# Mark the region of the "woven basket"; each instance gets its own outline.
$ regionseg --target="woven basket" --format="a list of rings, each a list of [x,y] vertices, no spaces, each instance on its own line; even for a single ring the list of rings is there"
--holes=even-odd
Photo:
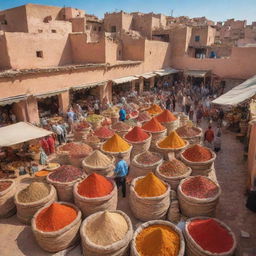
[[[130,144],[133,146],[131,153],[131,160],[137,155],[146,151],[149,150],[151,143],[152,135],[150,134],[149,138],[146,139],[146,140],[139,142],[133,142],[126,139],[124,135],[124,139]]]
[[[51,174],[47,175],[46,179],[48,183],[52,184],[55,188],[57,192],[59,202],[60,201],[67,202],[71,202],[71,204],[74,200],[73,193],[73,188],[75,184],[76,183],[82,179],[83,177],[80,178],[70,182],[61,182],[52,180],[49,176]]]
[[[160,219],[164,219],[166,218],[166,214],[170,205],[170,188],[169,184],[165,183],[166,187],[167,185],[167,190],[163,195],[154,197],[142,197],[137,194],[135,190],[135,186],[136,182],[138,179],[142,179],[144,177],[139,177],[134,179],[133,179],[130,187],[129,204],[132,211],[135,217],[140,220],[145,221]]]
[[[167,129],[164,130],[159,132],[151,132],[146,130],[144,131],[152,135],[151,143],[150,148],[151,150],[155,151],[157,150],[156,146],[156,142],[167,135]]]
[[[74,137],[75,141],[79,141],[78,142],[82,140],[83,140],[84,137],[88,135],[91,131],[92,129],[90,124],[89,123],[90,127],[82,129],[81,131],[76,131],[75,129],[74,133]]]
[[[56,151],[57,161],[59,164],[64,165],[68,165],[69,163],[68,154],[70,154],[66,151],[61,150],[59,146]]]
[[[0,218],[7,218],[15,214],[16,212],[16,207],[14,201],[14,196],[16,192],[16,184],[14,180],[5,179],[2,181],[7,181],[12,183],[7,189],[1,192],[0,193]]]
[[[124,212],[117,210],[115,211],[109,211],[111,212],[118,213],[122,215],[125,219],[127,221],[128,227],[128,231],[123,239],[112,244],[107,246],[103,246],[97,245],[91,242],[89,237],[87,237],[85,232],[86,226],[88,223],[98,215],[102,213],[103,212],[98,212],[86,218],[83,222],[80,229],[81,243],[83,251],[83,255],[86,256],[124,256],[128,255],[129,247],[133,234],[133,229],[132,224],[130,219]]]
[[[131,145],[129,149],[127,151],[121,152],[110,152],[106,151],[103,149],[103,145],[102,145],[100,150],[105,154],[107,155],[115,158],[115,163],[119,161],[119,158],[118,157],[120,153],[123,157],[123,160],[125,160],[129,166],[130,162],[130,157],[133,146]]]
[[[178,148],[160,148],[158,144],[163,140],[166,138],[163,138],[158,141],[157,140],[156,146],[157,152],[160,152],[158,153],[163,154],[165,160],[168,160],[169,159],[168,156],[169,153],[172,152],[174,153],[176,158],[178,158],[181,152],[189,146],[189,142],[187,141],[185,141],[185,146]]]
[[[159,165],[156,169],[155,174],[162,180],[163,180],[170,185],[171,189],[176,191],[181,180],[185,178],[186,178],[191,175],[192,171],[192,170],[189,166],[186,173],[180,176],[175,176],[173,177],[167,176],[161,173],[160,170],[161,165]]]
[[[192,218],[187,220],[185,224],[184,232],[184,236],[186,241],[186,252],[187,256],[230,256],[234,255],[235,250],[237,245],[235,235],[227,225],[221,221],[217,219],[213,219],[216,221],[222,226],[229,231],[229,233],[232,237],[234,242],[232,247],[229,251],[222,253],[212,253],[208,251],[206,251],[197,244],[191,236],[188,231],[188,227],[191,221],[198,219],[209,219],[206,217],[195,217],[197,218]]]
[[[77,216],[75,220],[71,223],[65,227],[57,231],[49,232],[45,232],[37,229],[36,224],[36,219],[39,213],[44,209],[50,205],[50,203],[45,206],[37,211],[33,218],[31,222],[32,227],[32,231],[39,246],[44,250],[52,253],[60,251],[65,249],[74,245],[78,242],[79,238],[79,228],[81,224],[81,212],[75,205],[65,202],[58,202],[58,203],[69,206],[73,208],[77,211]]]
[[[198,135],[191,137],[189,137],[179,136],[183,139],[189,141],[189,144],[192,145],[198,144],[202,144],[203,133],[201,128],[199,127],[195,127],[200,131]]]
[[[177,119],[171,122],[161,122],[161,124],[167,128],[167,134],[168,136],[171,132],[176,130],[179,126],[179,120],[177,117]]]
[[[169,227],[179,235],[180,241],[180,248],[178,253],[177,256],[183,256],[185,252],[185,244],[183,236],[181,230],[176,226],[168,221],[159,220],[155,220],[153,221],[149,221],[140,225],[134,233],[133,238],[131,244],[131,256],[141,256],[141,254],[137,251],[136,246],[136,239],[137,237],[144,229],[154,225],[162,225],[167,226]],[[154,246],[153,244],[152,246]]]
[[[192,171],[192,175],[200,175],[207,176],[209,173],[214,167],[214,165],[213,165],[216,158],[216,154],[210,149],[208,147],[208,150],[210,150],[212,155],[212,157],[210,160],[203,162],[193,162],[188,160],[183,156],[184,150],[180,153],[180,158],[183,163],[188,166],[191,167]]]
[[[52,203],[57,200],[57,194],[55,189],[54,186],[50,185],[50,193],[45,197],[40,200],[33,202],[27,203],[23,203],[19,201],[18,197],[19,191],[15,194],[15,198],[14,199],[17,210],[17,217],[22,223],[30,225],[31,221],[31,220],[36,212],[41,208],[48,204]]]
[[[90,198],[82,196],[78,193],[78,186],[82,181],[75,184],[74,187],[74,192],[73,190],[75,204],[77,205],[82,212],[84,218],[99,211],[112,210],[116,210],[117,206],[118,196],[117,186],[116,186],[115,182],[110,179],[113,185],[113,189],[111,193],[110,194],[103,197],[94,198]]]
[[[211,217],[214,216],[221,192],[221,188],[220,187],[217,183],[210,179],[206,177],[208,179],[212,182],[216,183],[215,184],[218,188],[218,192],[214,197],[210,198],[203,199],[191,197],[184,194],[181,188],[183,183],[189,179],[193,178],[191,177],[187,177],[180,182],[177,192],[178,192],[178,197],[182,214],[188,217],[205,216]]]
[[[112,156],[108,156],[111,160],[112,163],[109,166],[101,167],[98,166],[98,167],[91,166],[87,164],[86,163],[85,158],[82,162],[82,164],[83,170],[84,170],[86,174],[91,175],[89,174],[95,173],[99,174],[103,176],[108,176],[113,172],[114,168],[115,158]]]
[[[153,172],[154,173],[157,167],[162,164],[163,160],[162,155],[161,155],[158,153],[154,152],[154,154],[160,155],[158,156],[162,158],[160,160],[152,164],[148,165],[142,164],[137,162],[137,159],[141,154],[136,155],[133,159],[131,163],[130,168],[129,176],[132,178],[136,178],[142,176],[146,176],[149,172]]]

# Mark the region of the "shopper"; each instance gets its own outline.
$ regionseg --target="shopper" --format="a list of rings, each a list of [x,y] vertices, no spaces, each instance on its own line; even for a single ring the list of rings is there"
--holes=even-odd
[[[209,145],[207,146],[211,147],[214,139],[214,133],[211,126],[209,126],[207,130],[205,132],[204,137],[204,141]]]
[[[126,197],[126,177],[128,173],[128,165],[124,159],[122,154],[119,154],[118,157],[118,161],[114,170],[115,178],[115,179],[118,189],[121,185],[122,189],[122,193],[123,197]]]
[[[125,121],[126,119],[126,112],[124,108],[125,107],[122,107],[119,112],[119,120],[121,121]]]

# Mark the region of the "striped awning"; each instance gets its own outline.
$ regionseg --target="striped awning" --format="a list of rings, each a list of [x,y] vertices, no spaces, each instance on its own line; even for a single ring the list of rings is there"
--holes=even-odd
[[[116,79],[114,79],[111,81],[115,84],[120,84],[130,82],[138,79],[138,77],[134,76],[127,76],[129,77],[124,77]]]
[[[15,96],[6,98],[0,98],[0,106],[9,105],[13,103],[16,103],[27,99],[28,95],[17,95],[19,96]]]
[[[75,86],[71,88],[71,89],[75,91],[83,89],[87,89],[95,87],[104,85],[106,82],[107,81],[102,81],[104,82],[98,82],[86,84]]]
[[[68,89],[66,88],[64,89],[58,90],[47,92],[48,93],[34,94],[33,96],[39,99],[47,98],[50,97],[58,95],[64,92],[68,91]]]
[[[163,69],[155,71],[154,73],[160,76],[164,76],[177,73],[181,71],[171,68],[165,68],[167,69]]]

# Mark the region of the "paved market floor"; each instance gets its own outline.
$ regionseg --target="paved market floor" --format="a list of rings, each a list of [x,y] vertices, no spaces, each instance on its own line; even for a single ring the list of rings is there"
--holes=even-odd
[[[256,254],[256,214],[246,209],[245,204],[246,200],[245,193],[247,178],[247,167],[246,162],[243,158],[243,146],[235,137],[235,135],[229,132],[225,131],[222,138],[222,152],[218,154],[215,166],[216,167],[217,177],[222,189],[222,195],[217,210],[216,217],[228,224],[235,233],[238,241],[238,249],[236,255],[251,256]],[[15,215],[10,218],[0,220],[0,256],[18,256],[22,255],[31,256],[40,256],[53,255],[45,252],[38,247],[32,233],[30,226],[25,226],[19,223]],[[128,198],[124,199],[120,197],[119,199],[118,208],[124,211],[130,216],[135,227],[140,224],[132,215],[128,203]],[[54,255],[62,255],[77,256],[81,255],[81,250],[79,245],[73,249],[68,251],[58,253]],[[250,238],[242,238],[240,234],[242,230],[250,234]],[[23,185],[29,182],[29,178],[25,178],[22,182]]]

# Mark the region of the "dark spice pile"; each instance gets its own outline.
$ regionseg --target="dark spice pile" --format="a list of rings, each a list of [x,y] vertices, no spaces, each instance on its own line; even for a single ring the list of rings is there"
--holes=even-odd
[[[166,162],[161,165],[159,169],[160,173],[166,176],[171,177],[179,176],[183,175],[188,171],[188,167],[183,163],[180,161],[176,159],[172,159],[172,160]]]
[[[0,181],[0,192],[2,192],[11,186],[12,182],[8,181]]]
[[[64,165],[60,167],[55,171],[49,175],[49,178],[54,181],[63,182],[71,182],[75,180],[76,180],[81,177],[83,173],[82,170],[71,165]]]
[[[143,153],[136,159],[138,163],[146,165],[150,165],[155,163],[159,161],[161,158],[158,154],[147,151]]]
[[[181,188],[184,194],[191,197],[200,198],[202,199],[209,198],[216,196],[219,190],[217,186],[214,182],[203,176],[194,176],[196,177],[192,177],[183,183]]]
[[[200,130],[198,128],[194,127],[186,126],[181,126],[183,127],[179,127],[176,131],[177,132],[179,136],[183,137],[188,138],[196,136],[200,134]]]

